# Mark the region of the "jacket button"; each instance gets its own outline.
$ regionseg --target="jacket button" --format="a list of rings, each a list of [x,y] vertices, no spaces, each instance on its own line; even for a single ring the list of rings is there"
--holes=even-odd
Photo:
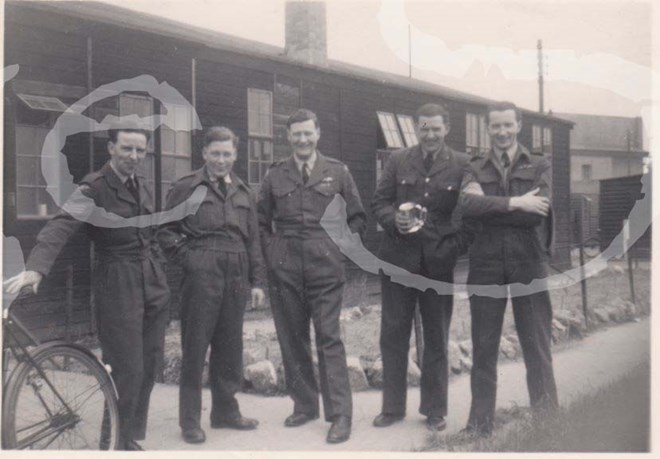
[[[406,184],[406,180],[404,180],[406,179],[402,180],[401,184],[404,185],[402,184]]]
[[[425,180],[426,183],[429,183],[430,182],[430,178],[427,177]]]
[[[424,194],[424,197],[428,197],[429,195],[428,191],[427,193],[426,191]]]

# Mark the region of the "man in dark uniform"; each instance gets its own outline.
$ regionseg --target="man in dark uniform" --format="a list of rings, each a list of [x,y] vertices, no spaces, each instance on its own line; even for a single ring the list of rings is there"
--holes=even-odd
[[[444,139],[449,131],[449,114],[443,106],[427,103],[416,112],[415,121],[419,144],[393,153],[388,160],[375,192],[371,209],[384,230],[380,250],[380,259],[431,279],[452,283],[457,256],[465,251],[475,236],[474,223],[465,222],[457,232],[452,223],[452,214],[457,203],[464,170],[469,157],[453,150],[445,144]],[[372,423],[378,427],[386,427],[404,418],[406,409],[408,351],[414,310],[418,301],[423,325],[424,350],[421,368],[421,399],[419,412],[427,417],[427,428],[436,431],[443,430],[446,426],[448,379],[447,345],[453,305],[453,295],[441,295],[430,289],[423,291],[392,282],[388,276],[381,274],[382,306],[380,344],[383,367],[383,397],[382,410]],[[408,233],[412,222],[397,209],[403,202],[412,202],[426,207],[428,211],[426,223],[418,232]]]
[[[48,275],[58,254],[67,242],[80,228],[85,227],[90,238],[94,242],[97,261],[94,289],[99,339],[104,361],[111,366],[119,400],[120,430],[120,449],[141,450],[136,441],[145,437],[149,400],[163,346],[170,294],[155,240],[153,227],[140,228],[135,226],[115,227],[90,224],[76,218],[62,209],[42,230],[26,263],[26,271],[7,281],[6,286],[14,292],[27,285],[32,286],[35,292],[43,277]],[[144,177],[136,175],[136,169],[146,156],[149,132],[137,129],[118,129],[109,131],[108,149],[111,159],[102,169],[86,176],[80,183],[79,191],[83,197],[92,199],[96,207],[123,218],[129,218],[153,213],[153,196]],[[73,209],[76,205],[74,195],[68,203]],[[95,210],[90,215],[99,215]]]
[[[204,138],[203,157],[206,163],[202,168],[176,182],[169,194],[166,207],[170,209],[186,201],[199,186],[206,186],[208,190],[204,200],[196,213],[181,220],[163,225],[158,234],[159,241],[167,257],[183,267],[184,273],[181,290],[181,311],[182,363],[180,383],[179,420],[184,440],[190,443],[203,443],[206,437],[200,426],[201,408],[202,374],[207,350],[210,344],[209,379],[212,397],[210,423],[212,428],[228,427],[243,430],[250,430],[257,427],[259,421],[241,416],[235,395],[242,383],[243,317],[250,287],[253,305],[261,305],[265,299],[262,285],[266,282],[259,237],[255,199],[250,189],[232,170],[237,155],[238,139],[232,131],[224,127],[215,127],[208,130]]]
[[[339,161],[322,155],[316,148],[320,135],[318,120],[315,114],[308,110],[302,109],[291,115],[287,122],[288,138],[294,154],[287,159],[273,164],[262,182],[258,205],[260,230],[269,274],[270,296],[275,324],[282,353],[287,389],[294,402],[294,413],[285,420],[285,426],[296,427],[319,417],[318,390],[313,369],[310,341],[309,323],[311,318],[315,331],[321,391],[323,399],[325,419],[332,422],[327,438],[328,443],[344,442],[349,438],[351,429],[352,405],[344,345],[341,340],[339,320],[345,278],[342,254],[321,226],[320,221],[328,205],[338,193],[346,202],[347,222],[352,232],[362,233],[365,227],[366,217],[353,179],[347,167]]]
[[[531,282],[544,283],[548,273],[547,261],[552,239],[552,227],[550,201],[552,194],[552,178],[550,161],[541,155],[532,154],[516,140],[521,128],[521,113],[513,103],[501,102],[488,108],[487,127],[493,148],[486,155],[473,158],[469,165],[463,187],[468,202],[472,192],[491,197],[485,205],[468,205],[464,209],[465,214],[481,219],[483,226],[470,250],[468,284],[486,286],[497,290],[493,296],[471,292],[470,305],[472,320],[473,366],[471,374],[472,402],[466,431],[482,435],[491,435],[496,401],[498,353],[507,298],[507,284],[527,284]],[[515,323],[527,371],[527,382],[532,409],[556,409],[558,401],[551,356],[551,335],[552,311],[548,290],[511,292]]]

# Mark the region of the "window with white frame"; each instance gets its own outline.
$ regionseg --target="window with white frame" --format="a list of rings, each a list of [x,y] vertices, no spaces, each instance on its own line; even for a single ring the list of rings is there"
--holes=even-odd
[[[43,152],[44,156],[42,158],[42,150],[45,139],[51,128],[49,127],[22,125],[18,124],[15,129],[16,139],[16,163],[17,170],[16,183],[17,187],[16,194],[17,218],[46,217],[54,215],[58,210],[57,206],[50,197],[47,190],[47,185],[41,170],[60,171],[60,156],[51,152]],[[49,180],[48,186],[57,194],[60,188],[60,174],[56,172]]]
[[[466,152],[470,154],[474,154],[488,152],[490,148],[490,140],[487,129],[486,117],[483,115],[468,112],[466,115]]]
[[[394,114],[387,112],[377,112],[379,124],[385,140],[385,146],[389,149],[403,148],[403,140],[395,119]]]
[[[161,137],[161,194],[163,201],[166,199],[167,193],[173,183],[178,179],[191,172],[192,150],[191,144],[192,122],[192,111],[190,106],[171,104],[164,104],[163,114],[168,115],[168,122],[174,126],[169,127],[163,124],[160,129]]]
[[[546,154],[550,155],[553,153],[552,148],[552,129],[548,127],[544,127],[542,133],[543,131],[542,140],[542,150],[544,154]]]
[[[411,147],[418,144],[417,134],[416,136],[414,121],[412,116],[406,115],[397,114],[397,118],[406,147]]]
[[[541,126],[537,125],[532,125],[532,152],[538,153],[542,153],[542,130]]]
[[[253,185],[259,185],[273,161],[273,100],[271,91],[249,88],[248,93],[248,182]]]

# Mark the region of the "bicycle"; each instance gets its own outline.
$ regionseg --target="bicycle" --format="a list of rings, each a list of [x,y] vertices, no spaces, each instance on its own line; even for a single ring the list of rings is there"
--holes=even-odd
[[[108,450],[117,449],[119,442],[119,418],[116,390],[108,368],[89,350],[76,344],[60,341],[41,343],[18,319],[11,311],[12,307],[31,294],[31,287],[24,287],[18,296],[3,312],[3,382],[2,445],[3,449],[77,449]]]

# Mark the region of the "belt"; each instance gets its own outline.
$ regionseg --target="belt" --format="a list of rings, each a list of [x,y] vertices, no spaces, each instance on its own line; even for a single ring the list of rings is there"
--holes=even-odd
[[[241,253],[246,252],[246,248],[242,239],[240,240],[230,239],[226,237],[212,235],[210,236],[204,236],[197,238],[189,238],[186,244],[189,248],[193,249],[202,248],[200,249],[228,252],[231,253]]]
[[[96,250],[96,255],[99,262],[109,262],[131,260],[136,260],[134,261],[149,259],[154,257],[150,246],[143,248],[131,250],[116,251]]]
[[[310,228],[299,227],[295,228],[276,228],[274,233],[276,236],[288,238],[296,237],[304,239],[316,239],[329,238],[328,233],[322,228]]]

